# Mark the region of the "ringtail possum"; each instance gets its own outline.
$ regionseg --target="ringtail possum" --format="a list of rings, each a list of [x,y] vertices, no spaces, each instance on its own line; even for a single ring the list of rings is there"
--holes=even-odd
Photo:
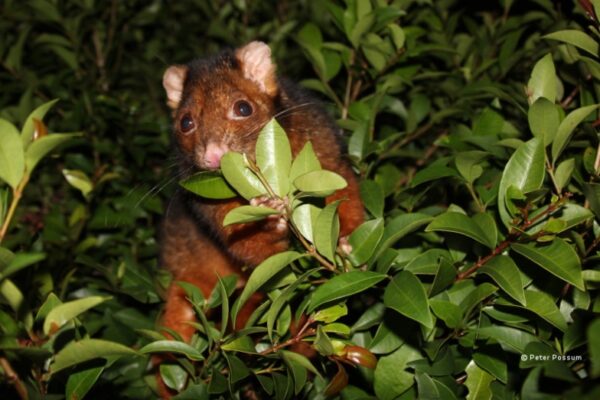
[[[287,133],[294,157],[310,140],[323,168],[335,172],[344,177],[348,185],[327,198],[327,202],[339,200],[340,236],[347,235],[363,222],[364,214],[356,177],[342,151],[339,129],[320,103],[295,84],[277,76],[270,49],[265,43],[255,41],[237,49],[224,51],[212,57],[198,59],[184,65],[175,65],[168,68],[163,77],[163,84],[173,117],[173,136],[180,177],[186,177],[199,171],[219,169],[221,157],[228,151],[244,152],[249,158],[254,159],[256,141],[261,128],[274,117]],[[205,296],[209,295],[217,283],[218,277],[236,274],[240,277],[238,284],[243,285],[247,276],[241,267],[254,267],[271,255],[286,250],[289,245],[289,232],[287,224],[272,219],[223,227],[224,217],[231,209],[249,203],[241,197],[224,200],[210,200],[178,189],[170,202],[162,225],[160,263],[173,273],[173,283],[167,291],[165,308],[162,324],[178,333],[187,342],[195,330],[189,322],[194,320],[194,312],[177,281],[186,281],[199,287]],[[261,300],[255,297],[240,312],[236,326],[241,327]]]

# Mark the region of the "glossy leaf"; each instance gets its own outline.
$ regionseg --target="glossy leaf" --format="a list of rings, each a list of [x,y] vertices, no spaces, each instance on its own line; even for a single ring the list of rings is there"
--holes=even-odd
[[[426,232],[439,231],[455,233],[468,237],[490,248],[494,247],[495,243],[491,242],[484,231],[480,227],[477,223],[467,216],[461,213],[455,212],[446,212],[436,217],[425,229]]]
[[[531,104],[535,103],[538,98],[543,97],[553,103],[556,101],[557,95],[557,86],[558,86],[555,67],[551,54],[547,54],[536,63],[531,74],[531,77],[527,85],[527,91],[530,105]]]
[[[27,171],[31,173],[40,160],[60,145],[67,142],[75,137],[79,136],[79,134],[62,134],[57,133],[39,138],[32,142],[27,148],[25,154],[25,162]]]
[[[524,306],[526,302],[525,293],[523,289],[524,285],[521,278],[521,274],[518,267],[510,257],[504,255],[500,255],[493,258],[484,265],[478,272],[489,276],[511,297]]]
[[[200,196],[211,199],[226,199],[236,197],[237,195],[218,172],[204,171],[191,176],[180,182],[180,185],[187,190]]]
[[[289,181],[294,182],[297,178],[310,172],[321,170],[321,165],[315,153],[311,142],[307,142],[303,148],[298,154],[292,163],[290,170]]]
[[[526,308],[535,313],[545,320],[559,329],[563,332],[565,332],[567,328],[567,322],[557,306],[549,295],[543,292],[527,290],[525,291],[526,303]]]
[[[386,278],[386,275],[371,271],[352,271],[350,272],[338,275],[329,280],[315,290],[312,296],[308,311],[310,313],[321,305],[331,301],[338,300],[361,292],[374,286]]]
[[[507,209],[506,205],[507,193],[510,186],[514,187],[518,189],[523,193],[527,193],[540,188],[543,182],[545,174],[545,165],[544,167],[545,156],[543,144],[540,139],[536,138],[522,144],[513,154],[506,165],[500,183],[498,194],[498,207],[501,219],[506,227],[510,227],[511,217]]]
[[[510,246],[515,251],[538,265],[559,278],[569,283],[582,290],[585,290],[582,277],[580,260],[573,248],[561,238],[556,238],[550,245],[541,245],[532,243],[528,244],[520,244],[516,243]]]
[[[129,347],[118,343],[97,339],[81,339],[83,340],[71,342],[57,353],[50,368],[51,374],[55,374],[60,371],[71,366],[98,358],[115,357],[129,356],[138,355],[139,353]]]
[[[418,322],[428,328],[433,328],[433,320],[429,308],[429,304],[426,292],[420,280],[411,273],[407,271],[402,271],[394,277],[385,290],[383,299],[386,307],[393,309],[401,314]]]
[[[149,353],[166,352],[172,353],[176,353],[184,355],[190,359],[195,360],[200,360],[204,359],[203,355],[198,350],[191,346],[185,343],[177,341],[171,340],[162,340],[158,341],[152,342],[145,346],[138,351],[143,354]]]
[[[555,32],[542,36],[542,38],[546,39],[550,39],[560,41],[569,44],[573,45],[587,52],[593,56],[597,58],[599,47],[598,42],[584,32],[577,30],[562,30]]]
[[[110,297],[91,296],[86,298],[71,301],[58,305],[49,312],[44,321],[43,328],[44,333],[47,335],[59,329],[62,325],[88,310],[110,299]]]
[[[306,203],[294,208],[292,215],[292,220],[295,225],[303,236],[310,242],[314,242],[313,234],[318,216],[321,211],[321,209],[311,204]]]
[[[465,385],[468,389],[468,394],[466,398],[469,400],[477,400],[492,399],[492,393],[490,387],[491,383],[495,378],[477,366],[475,362],[471,361],[467,366],[465,371],[467,375]]]
[[[370,221],[366,221],[353,231],[349,238],[349,242],[352,247],[352,251],[349,258],[354,265],[359,265],[367,262],[374,252],[384,232],[384,224],[383,219],[379,218]]]
[[[302,257],[302,254],[294,251],[289,251],[285,252],[279,253],[268,258],[256,267],[248,279],[244,288],[238,299],[232,307],[231,315],[232,321],[236,321],[238,312],[252,294],[262,287],[266,282],[284,268],[294,261]]]
[[[528,116],[529,126],[535,138],[540,138],[545,146],[549,145],[554,139],[559,126],[561,117],[558,106],[544,97],[540,97],[529,107]]]
[[[255,197],[261,196],[267,192],[263,185],[255,174],[246,166],[246,162],[243,155],[241,153],[233,152],[228,152],[221,158],[221,171],[226,181],[232,187],[243,197],[248,200]]]
[[[396,398],[410,388],[414,383],[414,374],[406,368],[408,363],[422,357],[419,351],[407,344],[405,344],[389,355],[380,358],[374,373],[374,390],[378,400],[391,400]]]
[[[8,121],[0,119],[0,140],[2,144],[0,147],[0,179],[4,181],[14,189],[20,183],[25,171],[25,159],[22,141],[15,127]]]
[[[345,188],[347,184],[343,177],[334,172],[325,170],[318,170],[314,171],[311,171],[297,177],[293,182],[294,186],[300,191],[308,195],[320,197],[325,197],[331,195],[336,191]]]
[[[226,226],[234,224],[245,223],[262,220],[272,215],[281,214],[278,210],[273,209],[269,207],[261,206],[252,206],[247,205],[243,206],[237,207],[228,212],[223,221],[223,226]]]
[[[418,229],[424,225],[429,223],[433,218],[428,215],[417,213],[413,213],[411,214],[404,214],[396,217],[386,224],[383,235],[372,259],[376,260],[385,250],[393,245],[397,241],[406,235]]]
[[[65,395],[67,399],[83,399],[96,382],[106,367],[93,367],[91,368],[76,372],[70,375],[67,381]]]
[[[336,201],[327,205],[325,208],[323,208],[317,217],[315,224],[313,233],[314,243],[318,251],[324,256],[331,261],[334,261],[335,252],[337,247],[340,225],[337,210],[340,201]]]
[[[289,189],[289,176],[292,160],[290,145],[286,134],[282,128],[276,120],[274,118],[264,126],[259,135],[256,145],[256,162],[261,172],[272,189],[278,196],[282,197],[288,193]]]
[[[42,121],[47,113],[58,101],[58,99],[54,99],[43,104],[38,107],[33,111],[29,115],[26,120],[21,131],[22,147],[26,148],[32,141],[34,136],[35,128],[35,119]]]
[[[552,157],[553,163],[556,163],[562,152],[566,147],[575,128],[589,115],[600,107],[600,105],[596,104],[579,108],[569,113],[561,123],[558,128],[555,139],[552,145]]]

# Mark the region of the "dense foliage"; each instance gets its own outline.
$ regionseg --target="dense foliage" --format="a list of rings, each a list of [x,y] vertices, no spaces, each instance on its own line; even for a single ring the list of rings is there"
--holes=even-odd
[[[600,376],[600,251],[600,143],[597,137],[600,69],[598,58],[600,1],[595,0],[461,2],[457,0],[250,1],[195,0],[190,2],[6,0],[0,5],[0,390],[4,398],[153,398],[157,396],[151,354],[174,354],[158,371],[180,398],[340,398],[344,399],[449,398],[599,398],[600,390],[593,382]],[[347,134],[348,152],[359,175],[368,220],[350,236],[351,254],[338,251],[337,203],[325,206],[317,200],[345,184],[340,176],[320,169],[310,145],[292,161],[284,134],[276,124],[268,125],[257,148],[256,164],[233,152],[224,159],[223,176],[201,174],[181,184],[200,195],[289,198],[283,211],[249,206],[232,211],[226,223],[237,223],[284,213],[297,241],[290,251],[273,256],[255,269],[243,291],[235,291],[235,277],[224,277],[208,300],[195,287],[186,287],[199,320],[193,342],[166,341],[157,323],[169,276],[157,266],[157,226],[175,184],[169,142],[169,117],[160,83],[165,66],[256,39],[270,43],[280,71],[321,94]],[[257,289],[269,296],[244,328],[233,332],[226,328],[244,302]],[[301,339],[313,346],[317,356],[309,358],[289,350]],[[219,309],[219,322],[204,317],[209,309]]]

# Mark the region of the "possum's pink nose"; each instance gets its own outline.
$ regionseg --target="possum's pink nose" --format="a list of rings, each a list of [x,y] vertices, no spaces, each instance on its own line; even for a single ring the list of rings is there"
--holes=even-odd
[[[205,162],[207,167],[212,169],[216,169],[220,167],[220,162],[223,155],[229,150],[227,146],[214,144],[215,143],[209,143],[206,148],[205,155]]]

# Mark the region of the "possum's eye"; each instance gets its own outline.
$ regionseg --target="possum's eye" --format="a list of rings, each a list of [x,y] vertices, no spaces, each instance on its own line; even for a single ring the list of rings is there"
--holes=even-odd
[[[195,125],[194,121],[190,114],[186,114],[181,118],[180,123],[180,129],[182,133],[187,133],[194,129]]]
[[[240,117],[244,118],[247,117],[251,115],[253,111],[252,107],[249,102],[248,102],[244,100],[237,100],[239,101],[235,102],[233,110],[236,117]]]

